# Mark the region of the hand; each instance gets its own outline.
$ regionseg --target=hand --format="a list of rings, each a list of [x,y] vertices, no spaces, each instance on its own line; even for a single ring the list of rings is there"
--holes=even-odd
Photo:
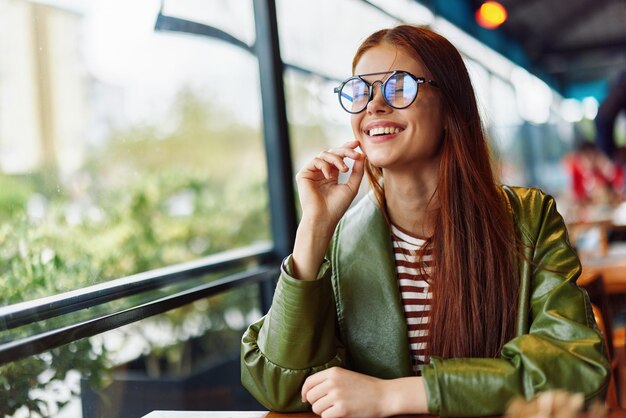
[[[340,147],[323,152],[307,164],[296,176],[302,210],[302,218],[297,230],[293,253],[293,269],[294,277],[303,280],[314,280],[316,277],[333,233],[337,224],[356,196],[364,171],[364,155],[354,150],[360,144],[355,140],[345,143]],[[354,162],[351,175],[345,184],[338,184],[338,178],[339,172],[347,172],[348,168],[344,162],[343,158],[352,158]]]
[[[333,230],[338,222],[355,198],[364,173],[364,155],[354,150],[359,145],[358,141],[354,140],[335,148],[322,152],[297,173],[296,178],[302,210],[302,218],[321,222]],[[349,167],[343,162],[344,158],[350,158],[354,160],[352,172],[346,184],[338,184],[338,178],[339,172],[347,172]]]
[[[334,367],[314,374],[306,379],[301,392],[303,402],[311,403],[313,411],[324,418],[353,416],[362,417],[379,417],[387,415],[383,409],[384,396],[380,396],[387,381],[337,367]]]

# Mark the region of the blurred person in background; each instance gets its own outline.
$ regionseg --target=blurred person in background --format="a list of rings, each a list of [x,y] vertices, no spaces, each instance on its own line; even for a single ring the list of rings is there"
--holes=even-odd
[[[615,164],[591,142],[582,140],[577,147],[576,151],[565,157],[566,168],[570,176],[572,197],[577,204],[611,204],[622,200],[624,185],[624,169],[619,165]]]

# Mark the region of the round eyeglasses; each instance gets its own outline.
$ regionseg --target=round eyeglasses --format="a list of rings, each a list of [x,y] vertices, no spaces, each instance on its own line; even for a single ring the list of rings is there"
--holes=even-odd
[[[349,113],[354,114],[362,112],[373,98],[373,85],[380,82],[384,101],[391,107],[397,109],[404,109],[411,105],[415,100],[417,96],[420,84],[426,83],[436,87],[437,83],[433,80],[428,80],[422,77],[417,77],[408,72],[396,70],[397,71],[391,71],[358,75],[350,78],[345,81],[339,86],[334,88],[334,92],[338,94],[339,101],[343,109]],[[363,77],[384,74],[391,74],[385,81],[377,80],[371,83],[367,82]]]

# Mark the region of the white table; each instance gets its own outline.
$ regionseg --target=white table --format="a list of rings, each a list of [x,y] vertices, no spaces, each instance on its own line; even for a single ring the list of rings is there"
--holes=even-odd
[[[266,411],[153,411],[142,418],[222,418],[260,418],[264,417],[269,413]]]

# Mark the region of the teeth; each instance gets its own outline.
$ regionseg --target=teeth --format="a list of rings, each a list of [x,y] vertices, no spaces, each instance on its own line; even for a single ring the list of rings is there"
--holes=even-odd
[[[395,127],[376,127],[378,128],[374,128],[369,131],[369,135],[372,136],[388,134],[396,134],[402,131],[400,130],[402,129]]]

